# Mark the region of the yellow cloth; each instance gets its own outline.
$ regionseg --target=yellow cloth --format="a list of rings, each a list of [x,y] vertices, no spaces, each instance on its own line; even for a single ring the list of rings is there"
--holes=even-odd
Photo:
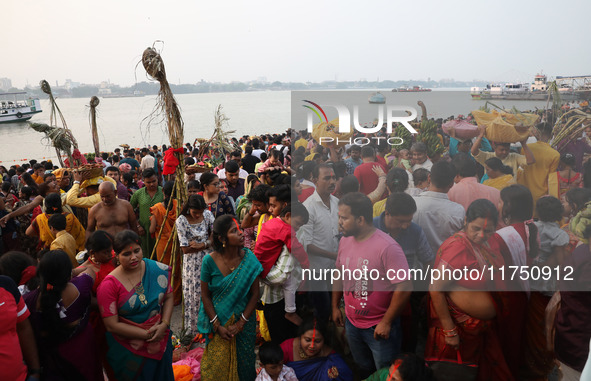
[[[77,248],[76,240],[66,231],[64,230],[57,233],[56,237],[53,241],[50,246],[50,250],[61,250],[67,253],[71,260],[73,267],[74,268],[79,266],[76,260]]]
[[[33,180],[34,180],[36,184],[42,184],[44,181],[43,176],[39,176],[34,173],[31,176]]]
[[[313,161],[316,154],[317,153],[313,152],[312,153],[305,157],[305,161]]]
[[[379,216],[385,211],[385,207],[387,199],[388,198],[381,200],[376,202],[373,206],[373,216],[374,218]]]
[[[305,150],[306,149],[308,142],[306,139],[302,138],[300,138],[300,139],[296,141],[294,145],[296,150],[301,146],[302,148],[303,146]]]
[[[558,172],[553,172],[549,174],[548,179],[548,193],[549,195],[554,197],[560,199],[561,194],[559,181],[558,178]]]
[[[238,372],[238,363],[236,353],[236,337],[229,341],[222,339],[219,334],[214,334],[212,339],[207,345],[202,358],[201,365],[201,379],[204,381],[216,381],[220,380],[239,381]],[[226,328],[234,323],[234,316],[225,324]]]
[[[78,197],[81,190],[80,184],[75,183],[70,190],[66,193],[66,204],[75,207],[79,207],[89,209],[100,202],[101,198],[99,192],[91,196],[83,197]],[[117,186],[116,182],[112,179],[107,176],[103,179],[112,183]]]
[[[55,175],[57,181],[61,181],[61,180],[66,172],[69,170],[65,168],[60,168],[58,169],[53,171],[52,174]]]
[[[509,174],[501,176],[500,176],[494,179],[490,178],[483,182],[483,185],[485,185],[493,187],[499,190],[499,191],[511,185],[516,183],[513,176]]]
[[[514,176],[519,172],[519,167],[523,166],[527,166],[527,160],[525,156],[511,152],[502,162],[503,164],[512,167]],[[483,166],[485,165],[485,161],[491,158],[496,156],[494,152],[485,152],[480,149],[478,155],[475,156],[475,160]],[[537,159],[537,156],[534,157]]]
[[[517,175],[517,182],[527,187],[532,193],[534,205],[539,198],[547,194],[548,194],[548,177],[552,172],[556,172],[560,159],[560,154],[547,143],[543,142],[537,142],[532,144],[528,144],[528,148],[532,151],[536,160],[534,164],[526,166],[521,174]]]
[[[84,250],[85,236],[85,229],[74,215],[69,213],[65,214],[66,218],[66,231],[75,239],[78,251]],[[35,221],[38,227],[40,239],[46,247],[50,247],[55,238],[49,229],[48,222],[49,215],[42,213],[36,217]]]

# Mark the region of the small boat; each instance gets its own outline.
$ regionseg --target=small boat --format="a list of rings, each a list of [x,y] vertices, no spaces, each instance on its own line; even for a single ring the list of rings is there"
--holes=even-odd
[[[27,92],[16,92],[14,93],[0,93],[0,123],[19,122],[23,122],[31,119],[34,114],[42,112],[41,105],[38,98],[27,98]]]
[[[421,87],[423,86],[416,86],[410,87],[406,86],[402,86],[402,87],[396,89],[392,89],[392,92],[428,92],[432,91],[432,89],[426,88]]]
[[[368,100],[370,104],[385,104],[385,102],[386,100],[384,95],[379,92],[372,93]]]

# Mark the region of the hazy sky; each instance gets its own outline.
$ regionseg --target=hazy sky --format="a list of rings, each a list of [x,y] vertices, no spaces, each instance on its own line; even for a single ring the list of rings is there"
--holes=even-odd
[[[321,81],[329,79],[350,80],[453,78],[457,80],[531,80],[540,69],[550,76],[591,74],[591,59],[589,17],[591,6],[589,1],[487,1],[348,1],[293,1],[105,0],[92,2],[81,0],[30,0],[25,3],[12,1],[3,3],[0,31],[3,38],[0,76],[12,79],[14,86],[35,85],[42,79],[62,84],[66,78],[85,83],[97,83],[108,80],[125,86],[146,79],[142,65],[136,67],[143,50],[157,40],[164,40],[162,54],[170,83],[194,83],[201,80],[226,82],[253,80],[264,76],[270,81]]]

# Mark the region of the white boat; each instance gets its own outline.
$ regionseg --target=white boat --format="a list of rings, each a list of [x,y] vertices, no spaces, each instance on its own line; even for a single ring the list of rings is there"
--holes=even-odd
[[[38,98],[34,98],[27,97],[27,92],[17,92],[13,93],[0,93],[0,123],[21,122],[29,120],[34,114],[42,112],[41,105]]]

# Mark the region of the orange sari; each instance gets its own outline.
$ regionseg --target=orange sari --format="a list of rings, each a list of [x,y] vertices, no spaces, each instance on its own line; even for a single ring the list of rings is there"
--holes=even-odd
[[[167,246],[170,236],[174,231],[176,236],[175,228],[177,200],[172,200],[173,204],[171,209],[167,215],[165,206],[160,202],[150,208],[151,218],[156,218],[156,231],[153,235],[153,238],[157,238],[163,223],[162,234],[156,246],[156,260],[173,268],[173,274],[172,283],[175,305],[180,304],[182,297],[182,286],[181,282],[182,268],[181,258],[172,255],[172,241]]]

